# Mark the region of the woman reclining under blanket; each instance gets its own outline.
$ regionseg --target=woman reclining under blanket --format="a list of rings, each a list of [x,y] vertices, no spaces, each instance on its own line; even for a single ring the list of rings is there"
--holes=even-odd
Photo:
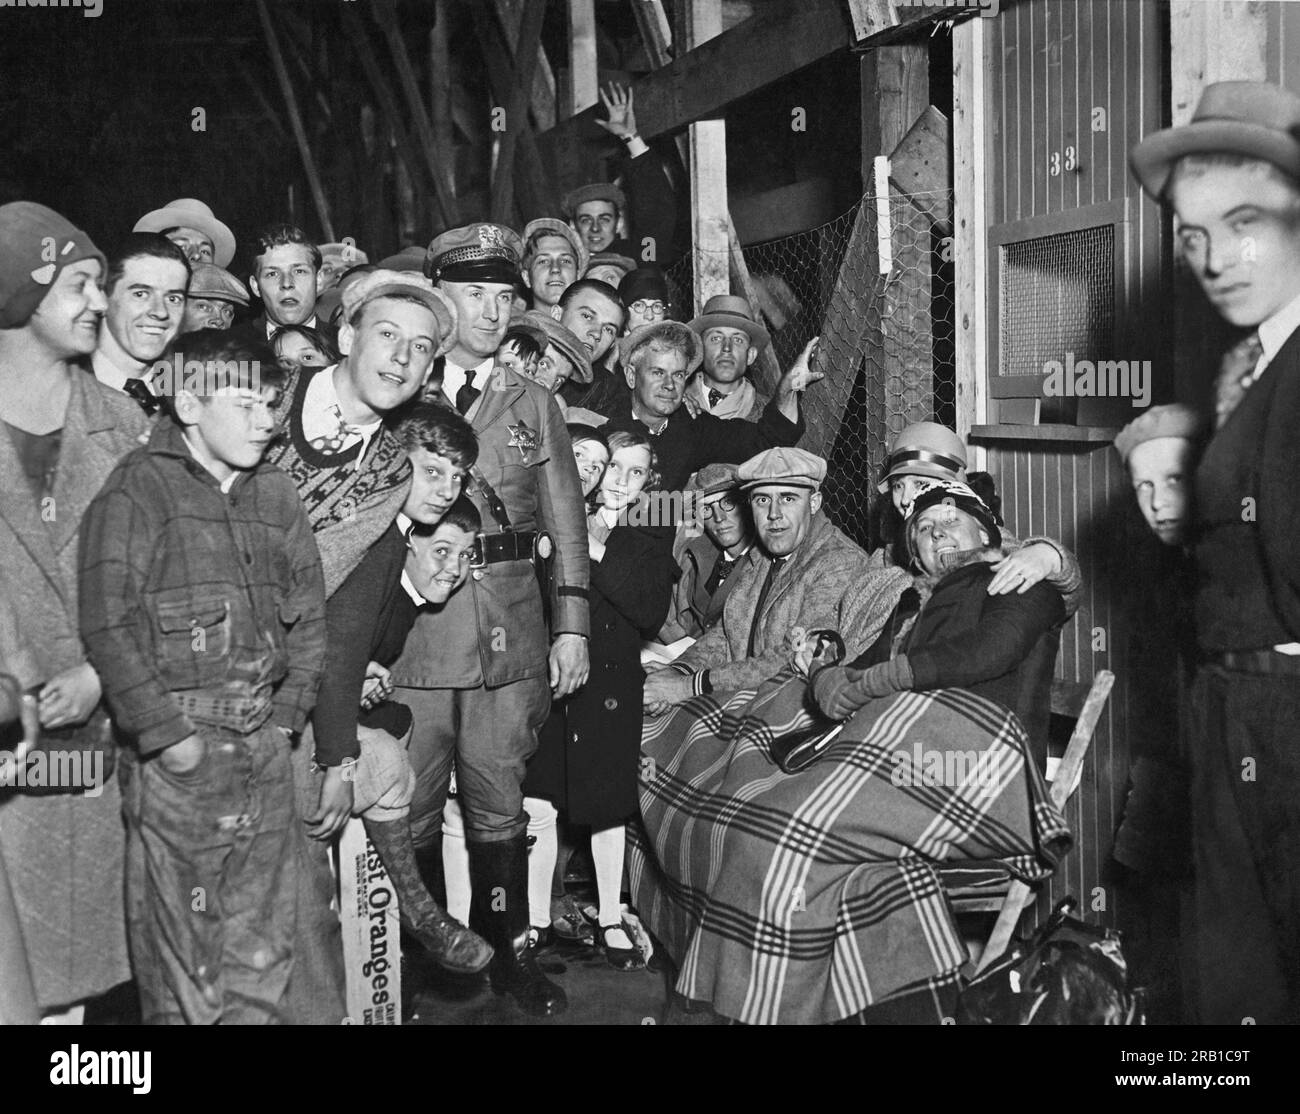
[[[1039,770],[1045,767],[1050,689],[1060,627],[1067,617],[1060,592],[1043,581],[1022,594],[988,595],[987,588],[994,575],[992,565],[1003,558],[1000,532],[990,509],[970,487],[957,481],[945,481],[916,497],[906,524],[907,549],[918,577],[914,588],[905,593],[875,643],[854,662],[812,668],[810,680],[817,705],[831,718],[846,719],[870,700],[899,691],[959,687],[988,698],[1016,713],[1027,732]],[[799,664],[807,665],[810,654],[806,650]]]

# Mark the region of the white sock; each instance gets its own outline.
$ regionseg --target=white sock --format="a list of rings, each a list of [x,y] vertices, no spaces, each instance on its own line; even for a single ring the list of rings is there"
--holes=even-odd
[[[468,925],[471,903],[471,888],[469,858],[464,832],[463,815],[457,802],[453,797],[446,801],[443,814],[443,838],[442,851],[448,914],[462,924]]]
[[[602,926],[621,925],[621,891],[623,871],[625,842],[625,826],[620,824],[611,827],[592,831],[591,846],[599,906],[598,923]]]
[[[552,878],[556,866],[558,845],[557,830],[557,811],[549,801],[536,798],[525,798],[523,804],[529,816],[528,833],[535,841],[529,851],[528,882],[530,925],[541,928],[551,924],[551,900]]]

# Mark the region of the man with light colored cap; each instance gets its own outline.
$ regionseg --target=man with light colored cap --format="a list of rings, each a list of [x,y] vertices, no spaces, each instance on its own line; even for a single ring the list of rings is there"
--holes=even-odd
[[[592,380],[592,365],[588,351],[581,341],[550,314],[537,310],[528,310],[515,323],[533,329],[545,339],[545,345],[533,378],[559,399],[560,389],[569,381],[588,386]]]
[[[410,823],[423,870],[432,883],[441,859],[442,816],[453,758],[470,862],[472,899],[471,925],[496,949],[489,981],[531,1015],[551,1015],[566,1007],[563,991],[544,977],[528,947],[527,814],[523,807],[522,780],[553,698],[565,697],[584,683],[588,670],[588,552],[585,511],[577,471],[562,414],[549,390],[494,360],[510,320],[513,285],[519,274],[521,238],[501,225],[479,223],[444,232],[430,244],[425,270],[458,310],[457,332],[445,359],[433,369],[426,393],[463,412],[478,436],[479,454],[467,491],[483,521],[472,579],[437,613],[421,614],[391,675],[416,720],[409,754],[418,779]],[[552,619],[548,631],[539,578],[546,583]]]
[[[215,264],[201,262],[193,264],[180,331],[186,333],[205,328],[228,329],[233,325],[237,306],[246,310],[250,303],[248,291],[242,282],[227,270]]]
[[[356,266],[369,264],[370,260],[367,254],[356,247],[355,243],[348,239],[342,242],[331,242],[318,245],[322,258],[319,279],[318,294],[323,294],[334,287],[345,272]]]
[[[746,373],[770,341],[770,334],[757,319],[746,299],[730,295],[716,295],[707,301],[700,316],[689,323],[702,339],[704,356],[702,366],[687,388],[687,398],[698,410],[721,419],[741,419],[756,422],[771,398],[758,391]]]
[[[25,702],[37,712],[46,747],[111,762],[110,730],[98,675],[88,661],[79,632],[77,559],[82,519],[92,499],[117,462],[141,444],[150,424],[133,400],[101,384],[80,366],[96,347],[106,300],[102,290],[106,259],[87,235],[55,211],[29,201],[0,205],[0,545],[5,591],[36,669]],[[125,843],[117,778],[101,776],[100,791],[38,795],[11,789],[0,793],[0,852],[12,890],[39,1009],[44,1013],[64,1011],[129,979],[123,901]]]
[[[164,235],[180,247],[191,263],[215,263],[218,267],[227,268],[235,255],[236,242],[230,228],[216,218],[209,206],[194,198],[182,198],[170,202],[163,208],[151,211],[137,221],[133,232],[155,232]]]
[[[873,642],[912,577],[900,568],[872,569],[866,553],[830,523],[822,511],[821,485],[826,475],[826,460],[800,449],[780,447],[764,451],[741,464],[736,476],[747,499],[758,543],[741,560],[719,621],[675,662],[647,678],[644,702],[647,713],[659,714],[697,694],[752,687],[787,665],[799,636],[818,630],[836,630],[853,656]]]
[[[605,251],[592,254],[582,276],[605,282],[616,290],[626,275],[636,269],[636,262],[632,258],[614,251]]]
[[[321,556],[327,597],[331,597],[398,517],[412,482],[406,450],[383,420],[418,393],[436,357],[447,349],[455,334],[455,313],[444,297],[422,276],[376,269],[348,287],[343,300],[344,322],[337,338],[343,361],[328,368],[300,367],[289,374],[282,393],[283,436],[272,443],[266,458],[289,474],[303,500]],[[290,992],[294,1020],[335,1023],[343,1012],[340,934],[337,917],[329,908],[333,888],[327,848],[352,813],[353,797],[349,770],[361,749],[355,737],[318,742],[310,723],[303,736],[294,770],[302,819],[311,825],[311,858],[300,897],[300,931]]]
[[[546,311],[557,305],[562,294],[586,269],[589,254],[586,245],[573,229],[563,221],[553,218],[540,218],[529,222],[524,228],[523,265],[522,270],[524,281],[532,293],[534,307]]]
[[[741,495],[736,465],[726,463],[707,464],[697,472],[685,489],[692,496],[694,513],[679,526],[673,554],[681,573],[674,594],[674,602],[658,640],[668,645],[684,637],[697,638],[720,618],[725,601],[736,581],[732,575],[755,542],[747,504]]]
[[[1202,455],[1195,479],[1196,629],[1201,660],[1191,690],[1192,799],[1201,1021],[1228,1024],[1300,1021],[1300,776],[1300,482],[1300,156],[1300,95],[1263,82],[1233,81],[1207,85],[1189,123],[1157,132],[1133,147],[1130,164],[1147,194],[1170,205],[1177,219],[1177,246],[1213,308],[1244,335],[1224,357],[1216,384],[1215,431]]]

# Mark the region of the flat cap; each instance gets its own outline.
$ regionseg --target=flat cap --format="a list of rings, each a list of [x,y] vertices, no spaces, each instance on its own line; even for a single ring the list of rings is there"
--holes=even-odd
[[[481,222],[449,230],[434,238],[428,248],[424,265],[424,273],[434,281],[489,282],[513,286],[519,279],[523,242],[515,231],[503,225]]]
[[[689,356],[686,371],[688,377],[698,369],[703,359],[703,345],[698,335],[683,323],[665,320],[637,327],[616,342],[621,362],[625,367],[629,366],[632,353],[643,344],[656,341],[685,347]]]
[[[636,260],[620,253],[609,251],[603,251],[592,254],[588,264],[583,273],[588,277],[596,277],[590,273],[599,268],[612,268],[620,272],[617,281],[611,284],[617,288],[621,283],[623,278],[637,268]]]
[[[583,185],[566,194],[562,202],[562,210],[567,219],[573,220],[579,205],[592,201],[606,201],[612,203],[621,213],[626,211],[627,203],[626,196],[621,189],[611,183],[596,182]]]
[[[571,377],[574,381],[586,384],[592,383],[592,368],[591,359],[585,346],[574,333],[548,313],[538,310],[528,310],[511,326],[527,328],[543,334],[549,346],[554,346],[573,366]]]
[[[742,488],[747,491],[755,487],[773,485],[806,487],[817,490],[825,478],[827,469],[826,460],[802,449],[778,447],[760,453],[741,464],[737,470],[737,477]]]
[[[398,271],[410,271],[419,274],[423,274],[425,261],[427,257],[427,248],[415,245],[404,248],[400,251],[379,261],[378,266],[383,269]]]
[[[380,298],[396,295],[406,299],[414,299],[431,310],[436,317],[440,333],[435,356],[443,355],[453,346],[455,339],[457,315],[454,304],[425,277],[409,273],[378,269],[362,275],[342,290],[343,321],[350,323],[357,312],[368,303]]]
[[[249,293],[242,281],[225,269],[212,263],[191,263],[191,279],[187,294],[189,298],[217,299],[248,307],[250,303]]]
[[[699,469],[687,484],[686,490],[693,491],[704,497],[729,491],[738,490],[740,485],[737,466],[730,463],[710,463]]]
[[[1152,407],[1124,427],[1115,438],[1114,445],[1125,465],[1133,449],[1145,442],[1161,438],[1183,438],[1196,441],[1205,430],[1206,424],[1199,414],[1191,408],[1181,403]]]
[[[530,244],[534,237],[549,235],[560,237],[566,240],[574,251],[577,275],[581,276],[587,268],[589,257],[588,249],[575,230],[566,222],[556,218],[545,217],[534,219],[526,224],[523,231],[524,255],[524,264],[528,265],[534,252]]]
[[[349,266],[368,264],[370,261],[367,253],[356,247],[355,243],[349,242],[331,242],[316,245],[322,256],[340,259]]]

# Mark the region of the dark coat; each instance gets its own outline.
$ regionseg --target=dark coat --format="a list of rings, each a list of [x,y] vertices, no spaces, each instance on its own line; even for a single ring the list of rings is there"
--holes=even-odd
[[[951,687],[962,688],[992,700],[1016,713],[1026,730],[1039,770],[1045,769],[1050,713],[1050,690],[1065,611],[1060,592],[1042,581],[1025,593],[990,596],[986,590],[995,573],[987,560],[975,560],[945,575],[937,583],[896,651],[906,654],[914,676],[914,691]],[[906,600],[901,602],[878,639],[853,665],[858,669],[890,659]]]
[[[524,793],[553,800],[573,823],[601,828],[623,822],[638,810],[637,781],[645,674],[640,663],[640,642],[655,636],[667,613],[675,570],[670,552],[671,534],[620,524],[609,535],[603,560],[591,564],[590,676],[587,682],[563,707],[563,730],[558,729],[559,714],[553,715],[529,766]]]

